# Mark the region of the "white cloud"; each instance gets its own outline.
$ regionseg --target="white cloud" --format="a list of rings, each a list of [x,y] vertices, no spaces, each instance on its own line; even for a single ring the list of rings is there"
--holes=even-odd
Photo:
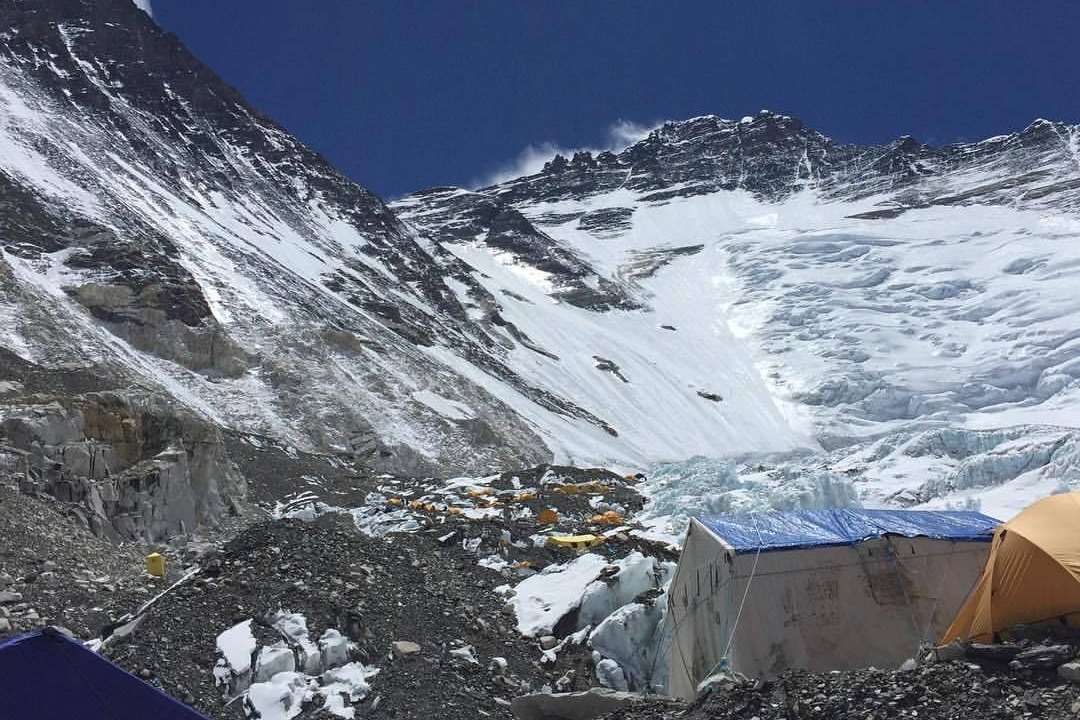
[[[620,119],[608,127],[605,140],[601,147],[580,148],[565,148],[551,142],[527,145],[518,155],[472,183],[475,188],[484,187],[540,172],[546,162],[550,161],[557,154],[570,158],[575,152],[586,151],[596,154],[608,150],[618,152],[643,139],[661,123],[646,125]]]
[[[139,8],[146,12],[149,16],[153,17],[153,13],[152,4],[151,0],[134,0],[134,4]]]
[[[653,130],[663,123],[658,122],[646,125],[620,119],[608,128],[608,139],[609,149],[623,149],[643,139]]]

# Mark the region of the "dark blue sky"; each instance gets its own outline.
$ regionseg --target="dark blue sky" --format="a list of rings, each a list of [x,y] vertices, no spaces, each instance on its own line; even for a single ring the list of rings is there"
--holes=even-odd
[[[415,2],[404,0],[154,0],[155,18],[260,108],[366,187],[389,197],[436,184],[472,184],[508,167],[527,146],[600,147],[609,143],[610,126],[620,119],[645,124],[709,113],[735,118],[766,108],[791,114],[839,141],[882,142],[907,133],[932,144],[974,139],[1019,129],[1036,117],[1080,122],[1080,75],[1077,71],[1079,2],[818,2],[704,1],[510,0]]]

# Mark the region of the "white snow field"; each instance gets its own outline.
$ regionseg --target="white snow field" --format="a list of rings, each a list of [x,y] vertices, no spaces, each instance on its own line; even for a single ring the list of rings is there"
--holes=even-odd
[[[764,203],[739,190],[649,204],[622,190],[588,199],[518,206],[535,223],[559,216],[573,218],[562,224],[543,224],[545,233],[588,260],[600,274],[624,280],[649,309],[595,313],[550,300],[545,283],[522,282],[520,269],[480,241],[449,248],[483,274],[481,281],[494,293],[513,291],[502,313],[558,360],[518,347],[515,365],[530,380],[577,399],[620,429],[618,440],[577,436],[532,414],[559,458],[579,463],[652,465],[659,507],[669,498],[657,485],[677,487],[678,503],[695,502],[701,511],[844,504],[979,505],[990,514],[1008,517],[1037,496],[1071,486],[1080,479],[1075,429],[1080,421],[1080,219],[1071,213],[995,206],[947,206],[913,210],[892,219],[852,219],[877,207],[880,196],[853,202],[824,202],[811,190],[776,203]],[[601,239],[577,228],[577,216],[606,208],[635,208],[630,229]],[[659,251],[700,245],[647,275]],[[626,379],[596,372],[594,354],[612,360]],[[702,399],[698,390],[721,395],[719,403]]]

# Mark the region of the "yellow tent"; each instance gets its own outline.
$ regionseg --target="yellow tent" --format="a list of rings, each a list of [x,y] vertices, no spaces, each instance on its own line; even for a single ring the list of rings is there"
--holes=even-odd
[[[1050,496],[1031,505],[1011,520],[996,529],[989,557],[978,582],[942,638],[943,644],[959,638],[987,642],[992,640],[994,633],[1017,624],[1059,620],[1074,621],[1080,618],[1080,491]]]

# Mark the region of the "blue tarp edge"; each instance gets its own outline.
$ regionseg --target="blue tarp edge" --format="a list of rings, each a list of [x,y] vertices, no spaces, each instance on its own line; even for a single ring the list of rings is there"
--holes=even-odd
[[[781,511],[694,518],[700,523],[731,546],[737,553],[795,549],[854,544],[871,538],[893,535],[977,542],[989,542],[999,521],[987,515],[972,511],[871,510],[851,508],[836,508],[823,510]]]

